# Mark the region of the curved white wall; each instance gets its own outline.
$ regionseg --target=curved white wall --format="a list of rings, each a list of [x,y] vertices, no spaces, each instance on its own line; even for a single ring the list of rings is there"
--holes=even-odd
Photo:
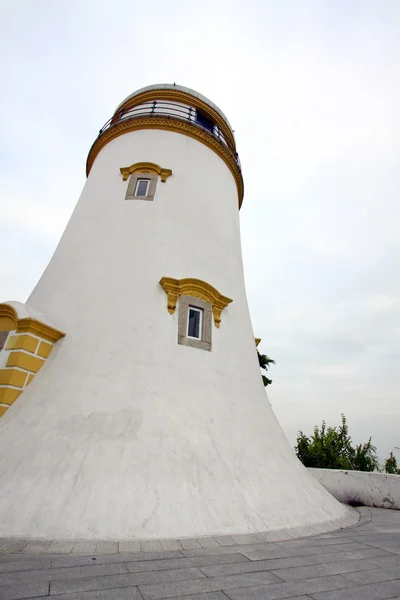
[[[327,491],[341,502],[348,504],[358,504],[375,507],[396,509],[400,510],[400,476],[383,473],[324,469],[315,469],[308,469]]]
[[[0,534],[62,538],[132,538],[171,537],[257,531],[321,523],[344,516],[347,511],[326,492],[296,458],[272,412],[262,384],[245,292],[240,241],[237,188],[229,168],[212,150],[195,140],[170,131],[146,130],[124,134],[106,145],[97,157],[78,204],[50,263],[27,303],[47,316],[66,334],[35,379],[0,421]],[[171,316],[167,311],[167,297],[158,282],[162,276],[205,280],[234,301],[223,311],[220,329],[212,328],[212,352],[177,345],[177,311]],[[124,200],[127,184],[122,179],[119,168],[147,160],[174,171],[165,183],[159,181],[154,202]]]

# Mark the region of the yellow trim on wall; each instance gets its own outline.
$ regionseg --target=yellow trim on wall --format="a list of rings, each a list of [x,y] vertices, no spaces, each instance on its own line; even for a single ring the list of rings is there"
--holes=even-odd
[[[3,368],[5,369],[0,369],[0,385],[9,385],[22,388],[24,385],[27,377],[27,373],[14,368],[8,368],[10,369]]]
[[[37,351],[37,355],[44,358],[48,358],[53,348],[53,345],[47,342],[42,341]]]
[[[120,171],[123,177],[123,180],[127,180],[130,175],[137,172],[144,173],[156,174],[160,176],[162,182],[166,182],[167,178],[172,175],[172,170],[170,169],[163,168],[158,165],[154,163],[148,162],[138,162],[140,163],[135,163],[128,167],[121,167]]]
[[[24,319],[19,319],[18,324],[17,333],[21,333],[24,332],[33,334],[41,338],[49,341],[53,343],[65,336],[65,333],[32,318],[22,318]]]
[[[7,361],[6,366],[13,366],[18,367],[24,369],[33,373],[37,373],[43,365],[45,361],[42,359],[32,355],[19,351],[15,351],[10,353]]]
[[[199,98],[181,90],[160,88],[145,91],[140,94],[126,100],[117,110],[114,115],[118,120],[121,111],[126,111],[145,102],[153,100],[166,100],[181,103],[199,109],[213,120],[219,127],[223,133],[224,137],[228,140],[233,147],[236,147],[234,136],[230,128],[223,117],[211,106]]]
[[[64,333],[42,322],[30,317],[24,318],[19,318],[16,310],[11,305],[4,303],[0,305],[0,331],[14,331],[14,335],[8,337],[5,350],[11,350],[5,367],[17,367],[31,373],[21,371],[16,368],[0,369],[0,385],[5,386],[0,388],[0,403],[11,405],[23,391],[15,388],[26,386],[32,381],[34,374],[38,372],[51,352],[55,342],[64,337]],[[8,407],[0,407],[0,418]],[[36,351],[39,356],[33,355]]]
[[[0,303],[0,331],[11,331],[16,330],[16,333],[29,333],[54,343],[55,342],[65,336],[65,333],[58,330],[42,322],[30,317],[28,318],[18,318],[18,315],[15,309],[11,305],[4,303]]]
[[[88,176],[95,160],[100,151],[112,140],[119,136],[132,131],[144,129],[155,129],[171,131],[180,133],[197,140],[216,152],[229,168],[235,180],[238,193],[238,204],[240,209],[243,200],[244,190],[244,186],[241,171],[234,158],[225,145],[212,136],[188,122],[184,122],[166,118],[158,117],[156,118],[139,118],[123,120],[116,125],[109,128],[102,135],[96,139],[91,148],[88,155],[86,173]]]
[[[0,331],[11,331],[17,328],[18,324],[18,317],[17,313],[13,307],[7,304],[2,303],[4,304],[0,304]]]
[[[0,417],[8,410],[8,406],[0,406]]]
[[[9,338],[6,346],[6,350],[19,349],[23,349],[30,352],[35,353],[38,345],[39,341],[38,339],[34,338],[27,334],[21,335],[14,335]]]
[[[262,339],[260,338],[255,338],[255,344],[257,348],[260,343]]]
[[[209,302],[212,306],[215,326],[219,328],[221,320],[221,311],[232,302],[232,299],[224,296],[215,288],[206,282],[198,279],[190,278],[186,278],[178,280],[170,277],[163,277],[159,283],[167,294],[168,302],[168,311],[171,315],[175,312],[177,301],[180,295],[193,296]]]
[[[10,405],[8,406],[12,405],[22,392],[22,390],[14,389],[16,388],[6,387],[0,387],[0,403]]]

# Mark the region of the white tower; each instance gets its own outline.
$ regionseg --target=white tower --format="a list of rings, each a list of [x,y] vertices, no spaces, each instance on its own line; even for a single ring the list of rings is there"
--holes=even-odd
[[[232,130],[226,117],[213,103],[196,92],[178,85],[149,85],[126,98],[103,128],[88,154],[86,185],[51,261],[26,304],[8,302],[0,306],[0,330],[10,331],[0,358],[0,452],[0,535],[57,538],[159,538],[262,531],[323,523],[346,516],[347,509],[331,497],[297,460],[271,410],[261,379],[245,291],[239,228],[239,210],[243,196],[243,181]]]

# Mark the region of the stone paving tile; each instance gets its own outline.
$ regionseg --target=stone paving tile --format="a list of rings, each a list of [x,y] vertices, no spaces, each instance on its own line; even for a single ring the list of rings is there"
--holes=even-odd
[[[51,559],[42,559],[44,558],[30,560],[28,556],[24,556],[24,560],[12,561],[4,562],[0,564],[0,577],[3,573],[7,573],[40,569],[51,569]]]
[[[19,552],[28,544],[28,540],[16,539],[9,539],[4,542],[0,548],[0,552]]]
[[[371,583],[376,583],[400,578],[400,572],[398,568],[384,569],[379,568],[375,569],[366,571],[361,571],[343,574],[343,577],[354,583],[366,584]]]
[[[70,567],[108,564],[121,563],[127,561],[131,562],[136,561],[146,561],[166,559],[170,559],[176,557],[183,557],[182,553],[178,551],[172,551],[168,552],[159,552],[153,553],[149,552],[141,553],[127,553],[108,555],[96,555],[76,556],[70,555],[67,557],[60,557],[53,559],[52,566],[55,567]]]
[[[140,541],[140,547],[142,552],[153,552],[162,551],[161,544],[159,540],[143,540],[145,541]]]
[[[160,540],[161,546],[163,551],[172,550],[182,550],[182,545],[178,540],[172,539],[174,540]]]
[[[123,541],[119,542],[119,552],[121,553],[134,552],[140,552],[140,542],[138,541]]]
[[[349,588],[345,590],[345,596],[343,596],[343,591],[339,590],[314,594],[310,595],[313,600],[343,600],[345,597],[345,600],[376,600],[391,599],[400,592],[400,578],[398,580],[387,582]]]
[[[224,591],[231,600],[279,600],[304,595],[311,595],[313,593],[339,589],[342,595],[341,600],[348,599],[343,589],[349,587],[350,582],[346,581],[341,575],[315,578],[293,582],[286,582],[273,584],[266,586],[255,586],[242,588],[228,589],[224,588]]]
[[[362,541],[367,545],[371,545],[380,547],[385,546],[391,546],[395,547],[399,545],[400,539],[400,534],[396,536],[394,536],[390,539],[389,537],[385,539],[379,538],[380,539],[375,539],[372,537],[365,538],[367,537],[363,535]]]
[[[375,566],[381,567],[383,568],[392,567],[396,567],[400,569],[400,555],[392,554],[394,555],[389,556],[374,558],[369,559],[371,563]]]
[[[338,538],[325,538],[319,537],[306,538],[286,541],[280,543],[281,546],[288,549],[293,548],[312,546],[328,546],[343,545],[347,543],[354,543],[354,540],[350,539],[350,537]]]
[[[227,535],[222,535],[224,536],[214,536],[214,538],[220,546],[230,546],[235,545],[235,543],[231,536]]]
[[[379,544],[377,545],[380,549],[385,550],[391,553],[398,554],[400,554],[400,545],[394,546]]]
[[[0,596],[1,600],[8,600],[25,599],[33,596],[37,598],[38,597],[48,596],[49,585],[48,582],[13,582],[9,584],[0,585]]]
[[[30,541],[23,547],[22,552],[26,553],[31,552],[44,552],[50,547],[51,543],[50,541],[40,540],[32,540],[34,541]]]
[[[297,528],[293,528],[293,532],[297,535],[298,538],[309,538],[312,536],[314,536],[319,533],[317,530],[312,527],[295,527]]]
[[[50,589],[50,595],[75,592],[90,591],[105,589],[112,589],[118,587],[124,587],[135,586],[143,584],[151,584],[155,583],[162,586],[172,581],[178,584],[181,580],[196,581],[199,579],[207,579],[199,569],[191,567],[192,568],[167,570],[127,574],[116,576],[93,577],[87,576],[83,578],[77,579],[62,580],[51,582]]]
[[[242,554],[238,553],[232,553],[230,554],[220,554],[216,556],[212,555],[208,556],[200,556],[188,558],[192,566],[197,566],[199,567],[215,565],[230,564],[241,562],[250,562],[250,560]]]
[[[276,544],[272,544],[266,547],[261,546],[257,547],[253,546],[251,549],[241,548],[240,552],[252,560],[261,560],[271,558],[285,558],[300,556],[309,556],[325,554],[332,552],[332,547],[328,546],[316,547],[318,546],[296,548],[289,550],[281,548]]]
[[[187,596],[184,597],[184,600],[228,600],[227,596],[224,592],[220,591],[215,591],[217,592],[212,592],[200,594],[191,595]],[[167,600],[177,600],[177,598],[181,599],[181,597],[168,597],[170,598]]]
[[[279,578],[268,572],[263,572],[240,575],[235,575],[223,577],[217,577],[192,580],[178,581],[162,584],[139,585],[139,588],[145,600],[150,600],[178,596],[186,596],[192,594],[224,590],[237,587],[246,587],[277,582]]]
[[[116,588],[109,590],[99,590],[79,593],[65,594],[59,596],[59,600],[143,600],[141,595],[137,587],[127,587],[125,588]],[[27,599],[28,600],[41,600],[36,597]],[[50,596],[44,596],[48,600]],[[54,598],[58,598],[55,595]]]
[[[118,553],[118,542],[104,541],[100,542],[98,542],[95,549],[95,553],[98,554],[109,554]]]
[[[386,556],[390,556],[392,554],[379,548],[373,548],[369,547],[369,548],[365,550],[361,550],[350,552],[336,552],[331,554],[313,555],[314,562],[319,563],[337,562],[346,560],[363,559],[363,558],[368,559],[378,557]]]
[[[184,557],[178,558],[165,559],[161,560],[143,561],[130,562],[126,561],[125,564],[127,568],[130,573],[134,573],[148,571],[152,571],[174,569],[186,568],[195,566],[190,561],[190,559]]]
[[[254,533],[250,534],[239,534],[233,535],[231,536],[235,543],[238,544],[246,544],[246,545],[250,544],[254,544],[265,543],[265,540],[262,535]]]
[[[205,566],[201,567],[201,569],[208,577],[221,576],[232,574],[246,573],[271,570],[277,573],[277,569],[293,567],[308,566],[313,564],[309,559],[300,557],[296,557],[292,558],[274,559],[267,560],[242,562],[230,564]]]
[[[87,567],[58,568],[35,570],[21,571],[10,573],[6,573],[0,574],[0,586],[18,582],[26,582],[28,581],[35,582],[80,579],[86,577],[96,577],[101,579],[103,576],[124,574],[129,573],[124,563],[117,564],[96,565]]]
[[[184,539],[179,540],[184,550],[190,550],[200,548],[202,547],[198,541],[196,539],[192,538],[188,538]]]
[[[239,552],[246,555],[251,551],[263,553],[266,554],[261,558],[275,558],[288,556],[291,555],[277,544],[256,544],[250,545],[237,546],[239,545],[204,549],[200,548],[195,550],[183,550],[182,554],[187,557],[202,556],[208,556],[222,554],[237,553]]]
[[[284,529],[274,532],[273,531],[269,532],[265,532],[261,534],[268,542],[270,536],[275,533],[276,536],[278,541],[292,540],[296,539],[296,535],[292,530],[288,529]]]
[[[198,543],[199,543],[202,548],[206,548],[219,547],[219,545],[217,541],[212,537],[209,537],[205,538],[197,538]]]
[[[77,553],[81,554],[88,553],[94,553],[95,549],[97,545],[97,542],[86,541],[82,541],[80,542],[76,542],[72,550],[72,553]]]
[[[273,570],[271,571],[285,581],[291,581],[301,579],[306,579],[331,575],[342,574],[347,572],[367,570],[373,568],[372,564],[366,560],[354,560],[350,561],[337,562],[300,567],[296,567],[285,569]]]
[[[350,543],[340,544],[335,544],[333,547],[335,552],[348,552],[360,550],[366,550],[370,548],[372,546],[361,543],[355,542]]]
[[[57,553],[66,554],[72,552],[73,548],[74,548],[75,542],[61,541],[53,541],[50,545],[46,552],[51,553]]]
[[[286,600],[309,600],[312,598],[309,596],[302,595],[300,596],[294,596],[287,598],[284,599]]]

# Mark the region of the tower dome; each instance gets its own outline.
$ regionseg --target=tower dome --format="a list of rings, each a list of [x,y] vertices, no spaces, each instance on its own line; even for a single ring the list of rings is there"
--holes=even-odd
[[[26,303],[8,302],[0,305],[0,330],[9,332],[0,359],[0,535],[68,539],[147,539],[266,531],[319,524],[327,531],[332,520],[345,518],[349,511],[327,493],[297,459],[276,420],[263,387],[245,291],[238,210],[243,199],[243,180],[232,127],[220,109],[197,92],[180,86],[164,84],[139,89],[123,101],[100,131],[87,156],[87,181],[72,215],[50,262]]]

